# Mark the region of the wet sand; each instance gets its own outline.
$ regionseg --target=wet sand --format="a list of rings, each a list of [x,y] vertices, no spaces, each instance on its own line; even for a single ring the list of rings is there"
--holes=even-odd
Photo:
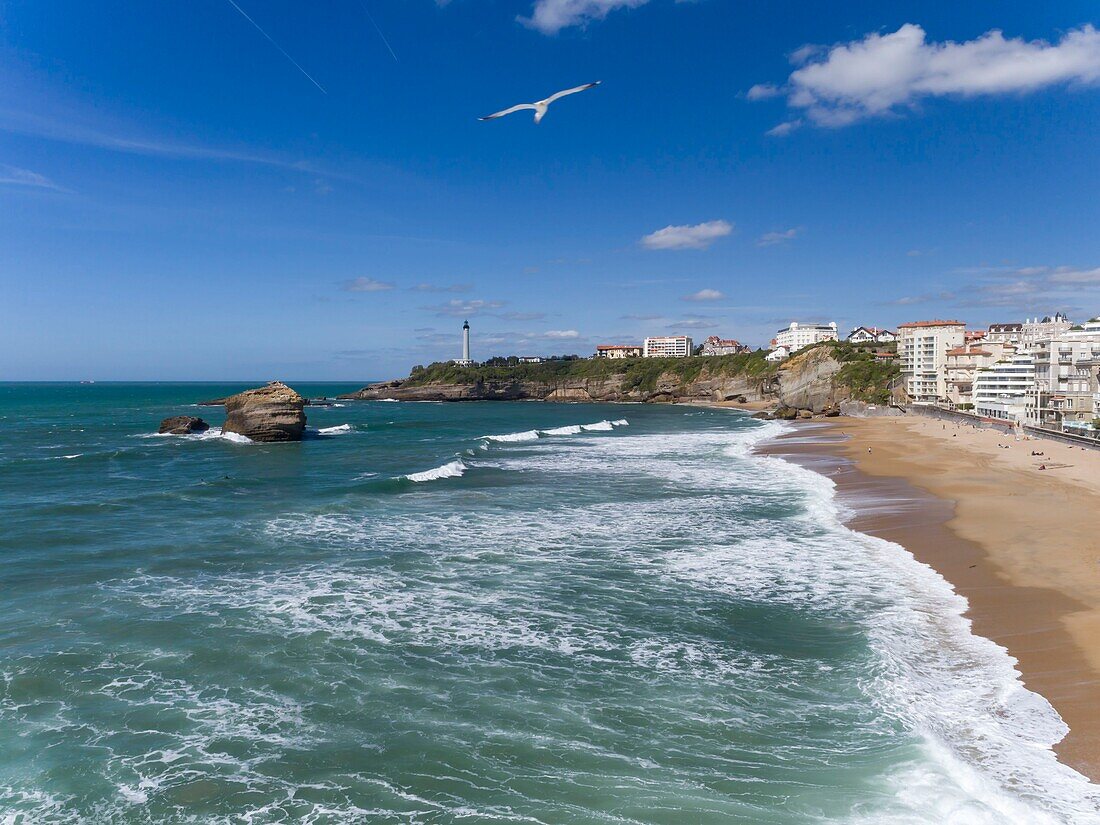
[[[968,602],[974,632],[1001,644],[1016,658],[1025,684],[1051,702],[1071,730],[1056,748],[1059,758],[1095,781],[1100,777],[1100,532],[1096,525],[1100,491],[1100,453],[1040,440],[1015,441],[1012,436],[924,419],[837,419],[795,425],[793,431],[765,445],[760,452],[781,455],[828,476],[837,483],[839,500],[855,512],[852,528],[901,544],[943,575]],[[1046,457],[1031,457],[1031,450],[1046,452]]]

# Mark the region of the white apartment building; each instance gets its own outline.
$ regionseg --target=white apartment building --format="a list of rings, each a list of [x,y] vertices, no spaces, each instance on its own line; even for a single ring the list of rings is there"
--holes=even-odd
[[[616,360],[642,356],[642,348],[635,345],[598,345],[596,348],[595,357]]]
[[[691,355],[693,350],[693,343],[691,338],[687,336],[660,336],[656,337],[646,337],[643,342],[643,357],[647,358],[668,357],[687,357]]]
[[[1020,339],[1021,346],[1026,349],[1030,349],[1041,341],[1059,337],[1070,330],[1073,325],[1064,314],[1057,313],[1053,316],[1047,316],[1041,319],[1027,319],[1022,325]]]
[[[774,347],[786,347],[790,353],[794,353],[803,348],[822,341],[838,340],[837,325],[834,321],[827,325],[819,324],[802,324],[798,322],[791,322],[788,327],[778,331],[775,339]]]
[[[974,413],[983,417],[1021,423],[1030,417],[1029,409],[1033,404],[1033,390],[1035,383],[1035,362],[1030,353],[1017,353],[1009,359],[978,370],[975,376],[973,388]]]
[[[778,362],[787,359],[791,353],[787,347],[783,346],[775,346],[773,343],[773,347],[765,357],[768,362]]]
[[[947,362],[947,351],[963,346],[965,342],[965,323],[953,320],[932,320],[912,322],[900,325],[898,329],[899,338],[898,349],[907,394],[911,400],[917,403],[933,403],[947,397],[946,377],[944,368]]]
[[[982,341],[978,342],[971,342],[947,351],[944,372],[947,400],[957,406],[973,404],[973,384],[977,370],[986,368],[1003,359],[1006,353],[1006,344]],[[1008,354],[1015,352],[1013,347],[1007,346]]]

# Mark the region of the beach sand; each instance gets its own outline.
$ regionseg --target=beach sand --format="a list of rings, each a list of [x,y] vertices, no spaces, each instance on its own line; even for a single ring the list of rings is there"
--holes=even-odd
[[[852,528],[897,542],[941,573],[969,602],[974,631],[1004,646],[1016,659],[1026,685],[1052,703],[1071,730],[1056,749],[1061,759],[1095,781],[1100,778],[1100,533],[1095,518],[1100,500],[1100,452],[1040,439],[1016,441],[1011,435],[928,419],[907,417],[871,419],[840,418],[803,424],[763,448],[762,452],[782,455],[831,476],[838,484],[838,495],[856,510]]]

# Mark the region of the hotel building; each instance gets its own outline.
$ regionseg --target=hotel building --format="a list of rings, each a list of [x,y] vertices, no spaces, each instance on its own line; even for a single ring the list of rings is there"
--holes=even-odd
[[[691,356],[693,349],[693,343],[691,338],[687,336],[662,336],[660,337],[648,337],[644,339],[642,356],[648,358],[685,357]]]
[[[946,377],[944,368],[947,362],[947,351],[961,347],[965,342],[965,323],[953,320],[932,320],[913,322],[900,325],[898,329],[899,337],[898,349],[907,394],[912,401],[918,403],[934,403],[947,397]]]
[[[988,368],[1005,356],[1006,349],[1004,344],[982,341],[968,344],[947,351],[944,372],[947,400],[956,406],[973,404],[973,383],[978,370]],[[1009,346],[1008,351],[1011,355],[1014,349]]]
[[[820,324],[802,324],[798,322],[791,322],[788,327],[778,331],[775,339],[773,348],[785,347],[792,354],[803,348],[822,341],[838,341],[837,326],[835,322],[826,325]]]

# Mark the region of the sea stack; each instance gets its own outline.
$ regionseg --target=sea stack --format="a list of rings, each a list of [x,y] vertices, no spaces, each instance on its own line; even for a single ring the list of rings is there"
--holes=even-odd
[[[284,383],[273,381],[262,387],[245,391],[225,399],[227,417],[222,429],[226,432],[238,433],[258,442],[276,442],[301,441],[307,420],[304,411],[306,399]]]

